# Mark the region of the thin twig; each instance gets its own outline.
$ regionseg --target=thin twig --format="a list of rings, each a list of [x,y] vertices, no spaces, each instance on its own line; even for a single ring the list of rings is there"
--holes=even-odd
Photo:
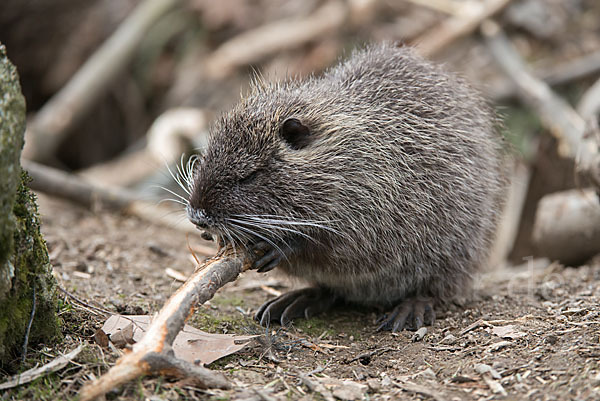
[[[47,364],[40,367],[36,367],[14,376],[0,384],[0,390],[4,390],[28,383],[40,377],[50,373],[55,372],[63,368],[67,365],[83,350],[84,346],[83,343],[72,351],[65,355],[56,358]]]
[[[335,31],[340,28],[345,21],[349,13],[348,7],[342,2],[338,1],[327,2],[320,8],[305,19],[289,19],[273,22],[245,32],[224,43],[214,51],[207,63],[208,72],[210,76],[221,78],[228,75],[234,68],[261,60],[267,56],[281,50],[297,47],[305,43]]]
[[[77,303],[88,308],[100,313],[105,314],[109,316],[113,314],[113,312],[107,310],[102,308],[96,307],[82,300],[66,290],[62,286],[58,285],[57,288],[68,297],[75,301]]]
[[[212,298],[218,289],[228,282],[235,280],[240,273],[250,267],[250,263],[241,255],[234,252],[231,248],[222,249],[217,256],[198,266],[195,271],[188,279],[168,300],[149,326],[142,340],[133,345],[132,352],[125,355],[103,376],[96,380],[85,385],[81,393],[81,401],[91,400],[102,395],[118,386],[143,375],[162,373],[172,375],[197,378],[203,387],[229,388],[229,384],[223,376],[207,369],[175,358],[172,352],[172,345],[175,338],[184,326],[186,320],[195,306],[203,303]]]
[[[141,2],[112,35],[86,62],[66,85],[45,104],[28,127],[26,135],[26,146],[23,153],[26,158],[39,161],[44,161],[52,158],[57,148],[73,126],[89,111],[95,103],[110,87],[109,83],[125,68],[132,58],[139,44],[146,36],[147,31],[154,26],[157,21],[182,0],[147,0]]]
[[[417,47],[417,49],[422,55],[430,57],[436,54],[457,40],[475,31],[484,20],[493,16],[507,6],[513,0],[490,0],[477,3],[473,3],[473,7],[478,6],[469,15],[461,16],[453,16],[448,18],[438,25],[416,39],[414,43]]]
[[[32,308],[30,316],[26,330],[23,344],[22,351],[21,363],[24,363],[26,358],[29,338],[31,328],[34,318],[36,310],[36,289],[35,280],[33,280],[32,291]]]
[[[99,203],[110,209],[121,211],[127,208],[136,198],[133,193],[125,190],[115,189],[109,189],[87,182],[75,175],[67,173],[61,170],[39,164],[35,162],[27,160],[22,160],[22,165],[32,178],[31,188],[45,193],[51,195],[67,199],[87,207],[92,207]]]
[[[171,209],[166,209],[147,201],[141,200],[137,194],[131,191],[120,188],[103,187],[89,182],[75,175],[28,160],[21,160],[23,167],[33,179],[29,186],[34,190],[72,201],[90,208],[100,205],[109,209],[131,214],[156,224],[160,224],[186,232],[198,232],[193,224],[186,220],[182,220],[174,217]]]
[[[600,50],[584,55],[578,58],[572,59],[565,62],[559,63],[548,62],[543,64],[550,64],[549,68],[534,72],[535,77],[543,81],[547,84],[551,86],[563,85],[578,80],[582,79],[597,73],[600,71]],[[495,101],[503,100],[517,95],[517,87],[512,81],[503,77],[502,79],[498,79],[486,85],[486,91],[489,97]]]
[[[386,347],[382,347],[369,352],[367,352],[360,354],[353,358],[344,362],[348,364],[361,359],[370,358],[373,356],[376,356],[393,350],[393,348]]]
[[[584,94],[581,98],[577,106],[577,111],[585,121],[586,120],[597,118],[600,111],[600,79],[598,79]]]
[[[553,92],[547,84],[533,76],[520,56],[502,30],[500,26],[491,20],[487,20],[482,26],[482,30],[488,48],[496,61],[513,81],[517,87],[520,99],[538,114],[542,122],[556,138],[558,142],[558,151],[561,156],[575,160],[579,171],[588,176],[599,189],[600,187],[600,159],[598,153],[598,146],[593,136],[586,136],[586,124],[582,117],[564,100]]]

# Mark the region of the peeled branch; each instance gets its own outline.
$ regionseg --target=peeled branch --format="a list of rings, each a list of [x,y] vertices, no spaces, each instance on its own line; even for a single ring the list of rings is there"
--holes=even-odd
[[[221,249],[215,257],[198,265],[195,271],[187,280],[168,300],[149,326],[142,340],[133,345],[132,351],[122,356],[106,374],[84,386],[81,393],[80,401],[93,400],[118,386],[141,376],[155,374],[163,374],[180,378],[193,378],[196,385],[208,388],[229,388],[230,384],[223,375],[200,366],[175,358],[172,348],[173,341],[179,332],[183,329],[185,322],[196,306],[212,298],[218,289],[237,278],[239,274],[249,268],[250,264],[244,254],[236,253],[229,247]]]
[[[542,123],[558,141],[558,152],[560,156],[573,159],[581,176],[587,177],[596,188],[600,190],[600,156],[597,139],[594,132],[588,132],[589,127],[583,117],[551,89],[549,85],[534,76],[498,24],[493,21],[487,20],[482,25],[482,31],[489,50],[499,65],[516,86],[518,96],[539,116]],[[591,109],[596,110],[596,95],[589,94],[590,100],[583,106],[586,110]]]
[[[600,206],[597,193],[593,190],[574,190],[551,194],[546,196],[540,200],[536,214],[533,232],[533,239],[539,253],[549,258],[558,260],[567,265],[576,265],[584,262],[600,252]]]

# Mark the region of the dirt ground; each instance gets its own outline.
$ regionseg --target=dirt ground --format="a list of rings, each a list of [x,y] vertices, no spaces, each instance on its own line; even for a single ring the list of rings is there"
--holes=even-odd
[[[233,390],[203,390],[161,378],[146,378],[135,381],[108,394],[107,399],[138,400],[211,399],[217,400],[342,399],[388,400],[403,399],[467,400],[518,399],[535,400],[600,399],[600,259],[580,268],[568,268],[542,260],[525,261],[522,266],[499,269],[481,275],[469,300],[438,312],[437,320],[420,341],[414,341],[412,331],[396,334],[375,331],[378,311],[336,309],[316,318],[296,322],[289,328],[272,327],[265,331],[252,320],[253,311],[272,296],[259,285],[266,283],[271,290],[283,291],[290,285],[286,279],[273,274],[246,273],[237,281],[220,290],[216,297],[197,311],[188,323],[207,332],[262,335],[241,351],[211,364],[209,368],[223,372],[233,384]],[[94,213],[69,203],[39,195],[45,237],[57,278],[63,288],[89,305],[124,314],[153,314],[180,284],[165,274],[165,268],[171,268],[188,275],[194,268],[185,233],[154,225],[136,218],[102,212]],[[83,342],[89,344],[76,360],[65,369],[0,395],[0,399],[67,399],[75,397],[84,382],[105,372],[116,360],[116,354],[95,344],[93,335],[108,317],[61,294],[60,312],[63,323],[64,339],[58,347],[31,349],[30,359],[43,363]],[[190,245],[207,244],[197,237],[189,236]]]

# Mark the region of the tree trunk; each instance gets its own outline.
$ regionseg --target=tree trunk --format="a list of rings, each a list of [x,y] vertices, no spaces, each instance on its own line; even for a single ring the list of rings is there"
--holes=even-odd
[[[20,87],[16,70],[7,57],[5,47],[0,43],[0,298],[0,370],[14,370],[18,365],[27,338],[29,345],[56,338],[59,333],[56,312],[56,283],[53,277],[46,246],[39,229],[39,220],[34,196],[26,186],[26,175],[22,174],[19,161],[22,148],[25,126],[25,103]],[[28,330],[30,319],[32,323]]]

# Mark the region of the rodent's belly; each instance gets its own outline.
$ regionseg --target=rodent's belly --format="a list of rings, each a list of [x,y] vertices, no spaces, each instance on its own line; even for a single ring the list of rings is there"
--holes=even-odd
[[[327,288],[336,295],[349,302],[365,305],[392,305],[397,302],[416,292],[421,281],[407,272],[400,274],[399,269],[389,266],[383,269],[373,269],[366,272],[346,271],[340,274],[339,267],[325,266],[316,266],[304,264],[296,264],[292,266],[281,266],[286,273],[300,278],[307,281],[313,285]]]

